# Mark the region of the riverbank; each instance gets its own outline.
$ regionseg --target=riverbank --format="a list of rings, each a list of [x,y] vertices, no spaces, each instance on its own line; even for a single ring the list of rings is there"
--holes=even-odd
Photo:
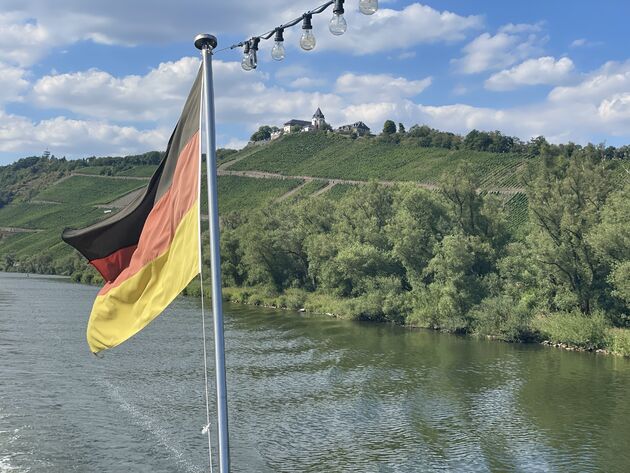
[[[554,313],[552,314],[539,314],[530,321],[527,330],[521,330],[522,337],[506,337],[504,333],[490,333],[481,329],[468,332],[455,332],[461,335],[487,338],[499,341],[514,343],[536,343],[571,351],[585,351],[618,356],[630,357],[630,329],[626,329],[611,327],[600,312],[590,317],[568,313]],[[392,323],[392,319],[382,319],[371,317],[362,312],[361,302],[351,299],[343,299],[319,293],[311,293],[298,289],[290,289],[281,294],[275,294],[264,288],[248,287],[223,287],[223,296],[225,301],[240,304],[258,306],[280,310],[289,310],[319,314],[345,319],[372,321],[379,323]],[[396,325],[412,328],[419,328],[454,333],[446,328],[433,325],[416,323],[406,323],[402,321]],[[198,284],[193,283],[184,291],[187,296],[200,296]]]
[[[342,319],[369,321],[377,323],[391,323],[409,328],[417,328],[482,338],[511,343],[535,343],[571,351],[580,351],[626,357],[630,357],[630,329],[611,327],[600,312],[591,317],[569,313],[538,314],[530,320],[526,329],[521,328],[518,337],[506,336],[506,333],[493,333],[485,328],[466,332],[450,330],[436,325],[409,322],[403,318],[380,318],[366,312],[364,301],[340,298],[325,294],[308,292],[300,289],[289,289],[283,293],[278,294],[264,287],[223,287],[223,295],[225,302],[283,310],[319,314]],[[77,283],[99,286],[103,284],[99,278],[84,278],[49,275],[39,275],[39,277],[64,278]],[[193,281],[183,292],[184,296],[199,297],[200,289],[198,281]],[[207,299],[211,298],[209,285],[205,290]]]

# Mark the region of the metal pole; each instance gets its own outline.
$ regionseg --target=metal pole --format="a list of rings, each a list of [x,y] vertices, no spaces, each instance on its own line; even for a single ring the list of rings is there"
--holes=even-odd
[[[218,425],[219,461],[220,473],[229,473],[230,467],[226,376],[225,361],[224,327],[223,323],[220,254],[217,181],[216,166],[216,146],[215,117],[212,66],[212,51],[217,45],[217,40],[213,35],[201,34],[195,38],[195,46],[202,51],[204,81],[203,86],[203,103],[205,114],[206,156],[210,242],[212,287],[212,298],[214,329]]]

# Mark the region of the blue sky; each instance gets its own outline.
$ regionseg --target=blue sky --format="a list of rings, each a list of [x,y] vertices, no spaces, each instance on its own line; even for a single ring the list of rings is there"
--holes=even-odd
[[[450,0],[418,2],[400,0],[380,1],[380,9],[373,17],[358,14],[358,0],[346,0],[347,33],[336,38],[327,31],[330,9],[313,20],[318,45],[312,53],[297,48],[299,27],[285,33],[287,58],[279,63],[270,58],[271,41],[261,43],[258,70],[249,73],[240,69],[240,50],[218,52],[215,56],[218,140],[221,146],[241,147],[260,124],[278,125],[291,118],[308,119],[319,105],[333,127],[361,119],[376,131],[390,118],[409,126],[420,123],[463,134],[473,128],[502,131],[525,139],[542,134],[555,142],[604,142],[615,145],[630,143],[630,55],[627,50],[630,3],[623,1],[541,1],[515,2]],[[319,4],[320,0],[217,1],[183,0],[172,2],[153,0],[90,2],[82,0],[3,0],[0,6],[0,165],[48,149],[57,156],[121,155],[164,148],[199,64],[192,39],[197,32],[210,32],[219,36],[219,49],[269,29]]]

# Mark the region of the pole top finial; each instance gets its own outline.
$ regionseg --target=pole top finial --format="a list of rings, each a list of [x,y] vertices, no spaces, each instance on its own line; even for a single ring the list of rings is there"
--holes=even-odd
[[[215,36],[208,34],[198,34],[194,40],[194,44],[197,49],[201,50],[205,48],[214,49],[218,45],[217,39]]]

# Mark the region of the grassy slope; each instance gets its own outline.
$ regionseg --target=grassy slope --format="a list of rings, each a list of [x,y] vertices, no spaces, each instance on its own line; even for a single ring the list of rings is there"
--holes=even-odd
[[[73,205],[78,204],[86,205],[103,204],[108,203],[129,192],[145,185],[142,181],[134,180],[129,180],[109,179],[101,177],[73,176],[43,190],[35,196],[35,200],[41,200],[65,203]]]
[[[97,177],[74,176],[40,191],[33,199],[60,202],[59,204],[52,204],[28,202],[14,202],[0,209],[0,227],[15,227],[40,230],[36,233],[22,233],[14,234],[0,240],[0,257],[5,254],[13,254],[19,257],[27,257],[50,249],[58,255],[70,254],[72,249],[60,241],[61,231],[66,227],[81,228],[110,215],[94,205],[113,201],[130,191],[144,185],[142,181],[99,178]],[[254,208],[268,204],[302,182],[294,179],[258,179],[228,176],[220,176],[219,181],[219,201],[221,213]]]
[[[482,188],[505,187],[518,187],[520,171],[528,161],[527,157],[511,154],[501,154],[460,150],[453,151],[439,148],[424,148],[403,144],[383,143],[373,139],[361,139],[353,140],[337,135],[318,133],[310,134],[288,135],[266,146],[262,146],[252,153],[250,149],[243,151],[251,154],[230,168],[234,170],[255,170],[280,173],[287,175],[301,175],[359,180],[413,180],[429,184],[438,182],[444,175],[460,165],[467,163],[471,166],[471,170],[480,177]],[[231,156],[235,159],[239,154]]]

